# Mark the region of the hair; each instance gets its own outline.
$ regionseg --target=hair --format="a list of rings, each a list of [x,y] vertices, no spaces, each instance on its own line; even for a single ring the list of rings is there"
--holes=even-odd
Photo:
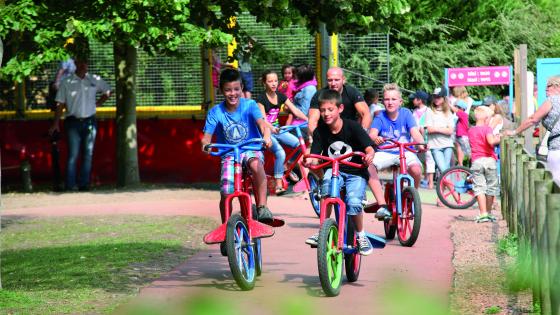
[[[482,113],[486,115],[487,117],[491,117],[492,115],[492,110],[487,106],[477,106],[474,110],[475,115],[481,114]]]
[[[327,89],[329,90],[323,90],[319,92],[318,99],[319,107],[323,102],[332,101],[330,102],[335,102],[339,108],[342,103],[342,99],[340,94],[338,91]]]
[[[284,73],[286,69],[291,68],[293,73],[294,72],[295,72],[294,69],[295,71],[295,67],[293,65],[289,64],[284,64],[281,69],[281,73],[283,74]]]
[[[305,64],[297,67],[296,73],[297,73],[298,84],[300,84],[313,80],[313,79],[315,75],[314,70],[312,66],[307,64]]]
[[[368,106],[372,104],[374,100],[374,99],[379,98],[379,92],[376,90],[372,88],[368,89],[366,89],[364,93],[364,99],[366,103]]]
[[[383,88],[383,93],[390,91],[397,91],[400,97],[402,98],[402,93],[399,87],[396,83],[387,83],[389,84],[385,84]]]
[[[271,74],[276,74],[276,72],[272,70],[268,69],[264,71],[261,76],[261,80],[264,84],[265,83],[268,75]]]
[[[461,99],[465,99],[468,97],[468,93],[465,86],[456,86],[452,88],[452,95],[457,98]]]
[[[443,98],[443,102],[441,106],[441,108],[444,114],[447,116],[451,114],[451,111],[449,103],[447,97],[438,96],[436,95],[432,95],[431,99],[431,103],[430,106],[432,110],[435,110],[435,106],[434,102],[437,97],[439,97]]]
[[[499,103],[500,102],[497,102],[492,105],[494,105],[494,109],[493,111],[494,115],[499,115],[504,116],[504,111],[502,107]]]
[[[242,81],[241,76],[238,70],[233,68],[225,68],[220,74],[219,85],[220,83],[220,89],[222,89],[225,84],[231,82],[239,81],[242,85]]]
[[[560,75],[554,75],[556,76],[552,76],[547,79],[547,85],[551,85],[560,86]]]

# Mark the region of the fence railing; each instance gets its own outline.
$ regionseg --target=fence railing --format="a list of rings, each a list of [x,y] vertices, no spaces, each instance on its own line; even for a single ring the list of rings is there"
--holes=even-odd
[[[537,160],[523,149],[520,139],[503,138],[501,143],[502,157],[501,155],[502,214],[506,221],[511,234],[517,235],[518,243],[518,249],[517,264],[528,267],[523,270],[519,270],[528,281],[532,290],[534,303],[540,305],[541,314],[560,314],[560,187],[553,182],[551,173],[545,169],[545,164]]]

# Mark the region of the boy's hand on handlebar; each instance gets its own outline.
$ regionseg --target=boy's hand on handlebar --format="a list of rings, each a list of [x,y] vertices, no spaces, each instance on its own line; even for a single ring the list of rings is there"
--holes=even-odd
[[[376,145],[380,145],[384,143],[385,141],[383,137],[379,136],[377,136],[377,137],[373,139],[373,140]]]
[[[267,148],[267,149],[271,147],[272,146],[272,142],[270,136],[266,137],[264,137],[264,140],[265,148]]]
[[[371,153],[366,153],[366,155],[362,158],[365,165],[369,165],[373,163],[372,162],[374,157],[374,152],[369,152]]]
[[[203,152],[208,154],[211,151],[210,144],[202,144],[202,150]]]
[[[417,148],[418,152],[424,152],[428,151],[428,145],[426,144],[421,144],[417,145]]]

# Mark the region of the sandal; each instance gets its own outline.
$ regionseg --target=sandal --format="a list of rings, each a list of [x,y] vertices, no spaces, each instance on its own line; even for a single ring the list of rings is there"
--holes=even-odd
[[[282,187],[277,187],[275,190],[275,194],[278,196],[282,195],[286,193],[286,190]]]

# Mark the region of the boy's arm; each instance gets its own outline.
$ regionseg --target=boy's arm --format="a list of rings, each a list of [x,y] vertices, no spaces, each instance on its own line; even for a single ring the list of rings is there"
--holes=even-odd
[[[260,130],[262,135],[265,142],[265,147],[267,148],[271,147],[272,143],[270,133],[270,128],[267,127],[266,122],[264,118],[258,118],[256,122]]]
[[[380,145],[384,143],[385,142],[383,138],[379,136],[379,130],[377,129],[378,128],[372,127],[369,132],[369,135],[372,140],[376,145]]]
[[[361,125],[364,130],[369,131],[371,127],[372,119],[369,109],[368,105],[363,101],[359,102],[358,102],[354,105],[356,109],[357,113],[360,118],[359,121]]]
[[[425,144],[421,146],[422,148],[423,149],[427,149],[427,144],[424,143],[424,138],[422,134],[419,130],[418,127],[414,127],[410,129],[411,138],[412,137],[414,141],[415,142]]]
[[[363,159],[364,164],[368,165],[372,164],[372,163],[374,156],[375,152],[372,146],[367,146],[365,149],[366,156]]]
[[[205,146],[211,143],[212,135],[213,134],[205,133],[204,133],[203,138],[201,140],[202,151],[207,152],[209,152]]]
[[[490,144],[491,146],[495,146],[499,144],[500,142],[500,135],[493,135],[492,133],[488,133],[486,136],[486,139],[489,145]]]

